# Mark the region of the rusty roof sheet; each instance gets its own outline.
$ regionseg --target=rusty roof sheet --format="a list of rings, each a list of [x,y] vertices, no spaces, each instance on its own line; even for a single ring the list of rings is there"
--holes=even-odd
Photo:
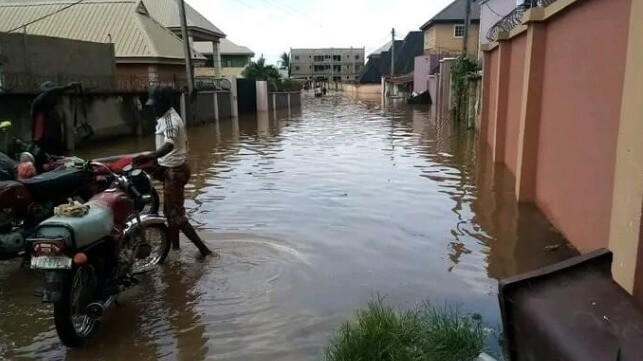
[[[150,17],[143,1],[137,0],[87,0],[65,9],[78,1],[72,0],[0,0],[0,31],[9,31],[28,23],[33,22],[25,27],[27,34],[41,35],[93,42],[114,43],[117,61],[134,61],[139,60],[149,63],[151,58],[169,61],[183,62],[183,47],[181,39]],[[200,54],[195,53],[195,58],[204,59]]]

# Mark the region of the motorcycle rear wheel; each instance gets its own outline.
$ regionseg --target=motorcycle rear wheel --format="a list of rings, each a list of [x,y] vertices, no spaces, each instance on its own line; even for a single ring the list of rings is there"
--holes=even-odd
[[[97,292],[97,280],[96,275],[92,266],[84,266],[82,267],[75,267],[63,278],[62,287],[62,291],[60,299],[54,303],[54,319],[57,332],[61,341],[66,347],[75,348],[84,346],[92,337],[96,332],[99,326],[99,321],[91,318],[87,313],[87,306],[96,299]]]

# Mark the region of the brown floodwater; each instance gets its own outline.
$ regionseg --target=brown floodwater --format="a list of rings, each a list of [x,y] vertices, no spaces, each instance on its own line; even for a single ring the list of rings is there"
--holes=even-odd
[[[59,342],[53,327],[52,310],[31,294],[40,282],[38,275],[12,262],[0,264],[0,359],[47,360],[316,360],[330,335],[360,307],[378,294],[399,307],[411,307],[424,300],[459,305],[464,310],[481,314],[489,330],[500,328],[496,280],[570,257],[575,253],[535,207],[516,203],[513,193],[513,177],[505,168],[493,165],[488,154],[479,145],[474,132],[454,127],[450,122],[432,120],[430,109],[396,104],[383,110],[378,103],[332,95],[324,98],[304,97],[301,110],[245,117],[189,129],[190,164],[194,173],[187,190],[188,214],[210,245],[222,256],[202,263],[195,261],[196,248],[187,244],[159,269],[141,278],[141,284],[121,297],[120,304],[107,317],[96,340],[82,350],[67,351]],[[154,145],[151,137],[103,142],[78,152],[83,157],[103,156],[148,149]],[[546,251],[545,246],[563,244],[558,250]],[[497,342],[490,337],[489,348],[498,349]]]

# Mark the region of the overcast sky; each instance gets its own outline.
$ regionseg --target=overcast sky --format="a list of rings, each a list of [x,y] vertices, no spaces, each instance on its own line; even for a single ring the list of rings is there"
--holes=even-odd
[[[257,56],[263,54],[270,63],[275,63],[281,53],[293,47],[366,47],[367,54],[389,41],[391,28],[395,27],[399,39],[403,38],[409,31],[418,30],[420,26],[453,0],[186,0],[190,4],[224,32],[232,42],[250,47]]]

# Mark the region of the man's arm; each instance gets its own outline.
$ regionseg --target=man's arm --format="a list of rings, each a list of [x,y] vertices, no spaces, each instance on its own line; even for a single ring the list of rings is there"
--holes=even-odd
[[[43,107],[47,105],[50,99],[60,95],[66,91],[79,87],[81,83],[71,83],[66,86],[55,86],[48,89],[39,94],[32,103],[31,109],[32,111],[32,117],[36,115],[34,114]]]

